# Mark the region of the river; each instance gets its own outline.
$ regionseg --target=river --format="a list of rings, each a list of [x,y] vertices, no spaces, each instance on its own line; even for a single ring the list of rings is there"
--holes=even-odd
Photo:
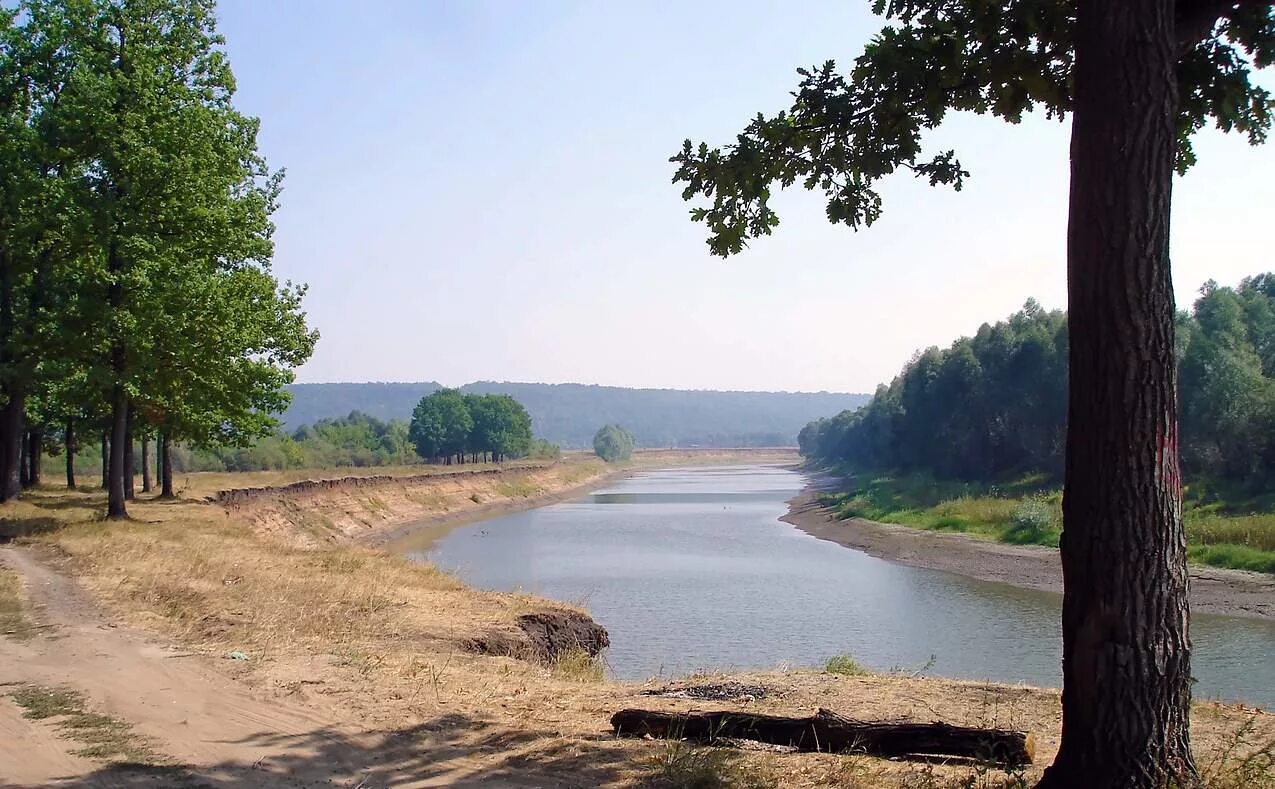
[[[585,606],[610,632],[612,644],[605,660],[618,679],[636,680],[716,669],[771,669],[782,666],[821,666],[829,657],[843,653],[876,670],[922,670],[935,675],[1047,686],[1060,684],[1060,596],[900,565],[812,537],[778,519],[807,480],[799,473],[770,465],[666,469],[644,472],[577,499],[453,529],[438,537],[429,530],[408,555],[429,559],[476,587],[524,591]],[[1195,698],[1222,698],[1275,708],[1275,622],[1196,614],[1193,620]]]

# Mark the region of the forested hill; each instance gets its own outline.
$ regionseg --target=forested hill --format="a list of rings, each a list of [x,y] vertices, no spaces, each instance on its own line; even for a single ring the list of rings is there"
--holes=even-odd
[[[1023,310],[993,325],[983,325],[974,336],[960,338],[947,349],[930,348],[914,357],[888,386],[882,386],[866,407],[812,423],[800,432],[802,453],[819,460],[865,470],[931,473],[939,478],[990,481],[1031,473],[1062,475],[1067,409],[1067,323],[1063,312],[1044,310],[1031,300]],[[1219,479],[1263,495],[1275,489],[1275,272],[1246,278],[1234,288],[1205,283],[1191,312],[1178,315],[1180,446],[1183,469],[1190,479]]]
[[[639,389],[575,384],[476,382],[461,387],[463,392],[509,394],[523,404],[532,416],[534,434],[567,448],[590,447],[594,433],[604,424],[619,424],[633,433],[641,447],[683,446],[794,445],[798,431],[809,422],[863,405],[869,397],[863,394],[711,391],[703,390]],[[441,387],[435,382],[413,383],[343,383],[297,384],[290,387],[294,402],[281,418],[288,430],[323,419],[343,416],[357,410],[384,420],[407,420],[420,398]]]

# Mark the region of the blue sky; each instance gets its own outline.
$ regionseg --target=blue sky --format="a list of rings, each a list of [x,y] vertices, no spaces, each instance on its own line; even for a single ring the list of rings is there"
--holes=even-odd
[[[218,16],[239,85],[238,106],[262,119],[261,147],[273,166],[288,170],[274,261],[279,276],[309,283],[308,312],[323,336],[300,381],[438,380],[448,384],[484,379],[695,388],[868,391],[892,376],[917,348],[947,343],[1015,310],[1031,295],[1049,307],[1063,307],[1068,127],[1036,117],[1014,127],[990,118],[956,116],[930,137],[933,149],[955,147],[973,176],[959,195],[899,175],[884,187],[885,217],[861,233],[827,225],[818,196],[792,192],[779,198],[783,224],[776,234],[726,262],[708,255],[702,227],[690,222],[667,160],[685,138],[727,143],[753,113],[786,108],[797,68],[832,58],[848,64],[879,25],[864,2],[722,2],[610,2],[221,0]],[[1199,137],[1200,166],[1175,183],[1173,263],[1179,304],[1187,305],[1205,278],[1226,283],[1274,267],[1275,151],[1210,131]]]

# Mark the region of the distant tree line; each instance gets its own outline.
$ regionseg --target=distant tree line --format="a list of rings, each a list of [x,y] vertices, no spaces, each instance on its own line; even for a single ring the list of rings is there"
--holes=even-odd
[[[1067,328],[1064,312],[1045,310],[1030,299],[1022,310],[994,325],[984,324],[974,336],[960,338],[947,349],[931,348],[917,354],[888,386],[880,386],[868,405],[808,424],[799,434],[799,448],[808,458],[866,469],[925,472],[945,478],[990,481],[1028,472],[1061,473],[1066,422]],[[1177,345],[1183,471],[1256,488],[1275,484],[1275,274],[1268,273],[1244,279],[1235,289],[1206,282],[1191,312],[1178,314]]]
[[[441,389],[421,398],[414,411],[407,433],[418,455],[430,461],[447,463],[486,460],[500,462],[506,459],[526,456],[532,449],[531,419],[526,410],[517,400],[507,395],[463,394],[457,389]]]
[[[101,447],[109,517],[125,518],[140,454],[144,490],[150,487],[148,442],[157,442],[162,495],[171,495],[171,446],[178,441],[204,447],[245,445],[274,431],[274,414],[286,408],[293,369],[310,357],[317,335],[307,329],[301,304],[304,288],[278,282],[271,272],[273,214],[281,188],[281,172],[270,170],[257,151],[258,121],[233,108],[235,83],[215,26],[214,4],[204,0],[22,0],[0,11],[0,401],[0,501],[19,496],[24,485],[40,484],[42,457],[57,445],[66,454],[67,485],[75,487],[76,453],[84,445]]]
[[[212,471],[247,471],[411,465],[426,462],[418,455],[409,435],[409,423],[404,420],[383,421],[357,411],[344,417],[321,420],[312,425],[304,425],[289,433],[277,431],[246,446],[221,445],[213,446],[173,445],[170,452],[172,470],[176,473]],[[100,475],[99,445],[95,442],[73,458],[76,472],[82,476]],[[558,446],[539,438],[533,438],[524,457],[550,460],[559,458],[562,452]],[[51,441],[42,460],[46,473],[56,472],[62,462],[60,445]],[[133,472],[138,475],[144,469],[140,452],[134,461]]]
[[[624,425],[644,447],[675,447],[795,446],[797,432],[809,421],[861,405],[869,399],[867,394],[698,391],[626,388],[576,384],[549,384],[481,381],[458,387],[463,394],[508,394],[524,405],[532,418],[533,433],[568,448],[588,449],[599,424],[616,423]],[[384,419],[409,419],[420,398],[443,387],[432,382],[413,383],[343,383],[299,384],[288,387],[294,398],[283,418],[289,429],[356,410]]]

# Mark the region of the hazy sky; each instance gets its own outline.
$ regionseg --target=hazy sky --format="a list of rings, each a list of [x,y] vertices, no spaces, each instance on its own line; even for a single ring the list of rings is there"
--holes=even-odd
[[[917,348],[945,344],[1015,310],[1031,295],[1049,307],[1063,307],[1068,126],[1036,117],[1014,128],[992,118],[953,117],[929,139],[932,149],[955,147],[973,176],[959,195],[898,174],[884,186],[885,216],[865,232],[827,224],[819,197],[794,191],[778,201],[783,223],[776,234],[726,262],[708,255],[703,227],[690,222],[667,160],[685,138],[727,143],[753,113],[787,108],[796,68],[832,59],[848,64],[879,25],[864,2],[720,2],[306,1],[221,0],[220,21],[239,83],[239,107],[262,118],[261,144],[272,165],[288,170],[283,205],[278,215],[276,267],[281,277],[310,283],[307,310],[323,338],[299,381],[436,380],[449,384],[485,379],[693,388],[869,391],[892,376]],[[1210,131],[1198,138],[1199,166],[1175,184],[1173,252],[1178,301],[1186,306],[1208,277],[1226,283],[1275,266],[1275,147],[1251,148],[1241,138]]]

